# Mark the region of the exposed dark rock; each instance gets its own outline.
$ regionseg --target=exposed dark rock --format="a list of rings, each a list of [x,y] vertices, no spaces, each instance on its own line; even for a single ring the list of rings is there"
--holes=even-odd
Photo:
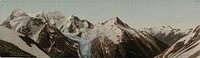
[[[35,58],[35,56],[34,56],[29,53],[22,50],[15,45],[11,43],[1,40],[0,41],[0,56],[3,57],[31,57]]]
[[[78,55],[79,55],[77,50],[80,48],[74,47],[73,46],[73,45],[78,44],[77,42],[70,39],[64,36],[55,26],[51,26],[47,24],[41,31],[39,35],[37,43],[45,50],[48,54],[49,55],[53,57],[59,57],[57,56],[65,57],[63,56],[74,57],[78,57]]]

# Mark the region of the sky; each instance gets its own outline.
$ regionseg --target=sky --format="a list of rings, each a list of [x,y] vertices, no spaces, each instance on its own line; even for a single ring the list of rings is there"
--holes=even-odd
[[[84,19],[88,20],[94,24],[96,24],[99,22],[103,22],[110,19],[115,17],[119,17],[124,23],[126,23],[133,28],[153,27],[156,26],[167,26],[169,25],[175,28],[179,28],[184,29],[194,28],[199,25],[200,25],[200,0],[0,0],[0,22],[4,21],[11,13],[14,9],[20,8],[21,9],[27,13],[35,13],[43,10],[45,12],[54,10],[59,11],[64,15],[68,17],[72,15],[78,16],[80,19]]]

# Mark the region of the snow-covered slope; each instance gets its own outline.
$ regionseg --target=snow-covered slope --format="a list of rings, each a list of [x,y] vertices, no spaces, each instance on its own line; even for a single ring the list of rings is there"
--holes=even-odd
[[[188,35],[183,38],[182,38],[175,43],[168,49],[159,55],[155,57],[157,58],[199,58],[200,56],[200,52],[199,54],[200,48],[200,44],[199,46],[200,42],[200,25],[197,27],[196,28],[192,33]]]
[[[34,43],[30,43],[30,47],[26,42],[27,41],[21,40],[23,39],[18,36],[21,36],[19,35],[24,36],[24,35],[18,33],[3,27],[0,27],[0,39],[11,43],[15,45],[24,51],[25,51],[37,57],[50,57],[48,55],[43,52],[43,51],[38,48],[38,45],[37,47]],[[29,39],[28,37],[27,39]]]
[[[187,35],[191,33],[192,31],[192,29],[185,29],[187,30],[179,29],[175,29],[170,26],[164,26],[160,27],[155,27],[149,28],[145,28],[137,29],[141,32],[146,33],[150,33],[151,34],[158,39],[167,44],[170,46],[174,43],[181,38],[182,38]]]

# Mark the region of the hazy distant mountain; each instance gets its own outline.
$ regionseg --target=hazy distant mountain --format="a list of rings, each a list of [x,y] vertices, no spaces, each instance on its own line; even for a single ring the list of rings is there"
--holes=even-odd
[[[169,48],[159,55],[155,57],[158,58],[199,58],[200,56],[199,52],[200,50],[200,44],[199,46],[200,40],[199,41],[200,37],[200,26],[197,26],[194,31],[190,34],[182,38],[176,42]]]
[[[152,35],[157,39],[158,39],[163,42],[169,45],[170,46],[180,39],[190,34],[193,30],[192,28],[184,30],[182,29],[176,29],[170,26],[161,26],[163,27],[159,27],[145,28],[139,29],[140,32],[145,33],[150,33]]]

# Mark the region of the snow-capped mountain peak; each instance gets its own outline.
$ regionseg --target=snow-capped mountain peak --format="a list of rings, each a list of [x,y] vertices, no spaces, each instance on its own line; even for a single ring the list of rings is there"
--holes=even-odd
[[[158,51],[156,52],[158,53],[162,50],[164,49],[160,49],[160,46],[158,46],[155,39],[153,39],[153,38],[150,34],[146,34],[139,32],[135,29],[134,28],[130,28],[127,24],[124,23],[117,17],[110,19],[102,23],[98,23],[100,24],[95,25],[93,30],[95,30],[90,34],[96,34],[94,35],[89,35],[87,36],[91,37],[95,36],[93,40],[92,41],[92,51],[90,52],[95,53],[96,50],[103,49],[103,50],[105,49],[106,50],[101,52],[104,54],[105,52],[105,56],[110,57],[108,56],[113,56],[113,54],[117,54],[116,51],[112,51],[118,48],[117,46],[111,46],[114,45],[126,46],[133,49],[132,52],[134,53],[130,53],[130,54],[140,56],[140,55],[147,56],[151,54],[146,53],[148,54],[143,53],[144,52],[146,52],[143,50],[146,50],[147,51],[153,52],[154,54],[154,51]],[[148,49],[144,49],[140,48],[142,49],[139,48],[139,49],[137,48],[140,47],[142,46],[135,43],[137,42],[141,42],[142,45],[145,44],[144,46]],[[100,47],[107,47],[105,48],[99,48],[93,45],[100,45]],[[120,52],[127,54],[128,56],[129,52],[123,51]],[[134,49],[141,50],[139,53],[137,51],[134,51]],[[94,57],[99,54],[95,54],[91,55],[94,56]],[[121,48],[124,50],[126,50],[126,48]],[[135,48],[134,48],[133,47],[134,46],[138,46]],[[101,45],[105,45],[106,46],[101,46]],[[144,51],[143,52],[142,51],[142,50]],[[153,55],[152,53],[151,55]],[[124,56],[123,54],[122,56]],[[97,43],[99,44],[96,44]],[[125,44],[126,43],[128,44]],[[148,50],[149,49],[151,50]],[[140,53],[141,52],[141,55]]]
[[[19,9],[15,9],[13,10],[11,16],[10,14],[12,20],[13,17],[26,16],[28,15],[25,13],[25,12],[18,8]]]
[[[200,32],[200,25],[198,26],[197,26],[193,32]]]
[[[18,31],[20,27],[21,27],[27,24],[27,23],[30,18],[30,16],[25,13],[25,12],[20,9],[14,9],[10,16],[2,23],[3,26],[13,30]]]
[[[129,26],[125,23],[120,20],[119,17],[115,17],[115,18],[110,19],[100,24],[105,25],[111,25],[109,26],[113,25],[112,26],[114,25],[124,27],[128,28]]]
[[[198,58],[200,57],[199,53],[200,49],[199,50],[200,46],[199,43],[200,45],[200,25],[198,26],[197,26],[193,32],[186,36],[180,39],[174,43],[171,47],[167,49],[162,53],[161,54],[156,56],[155,58]]]
[[[65,16],[59,11],[55,11],[55,10],[47,13],[50,15],[51,15],[52,18],[58,20],[63,19],[61,18],[65,18]]]
[[[86,20],[82,20],[80,19],[76,16],[73,15],[69,17],[68,20],[61,24],[59,28],[62,32],[76,33],[78,33],[82,30],[79,29],[92,29],[93,28],[93,24]]]
[[[178,40],[183,37],[191,33],[192,31],[192,29],[176,29],[170,26],[162,26],[158,27],[146,28],[138,29],[138,30],[144,33],[148,33],[151,34],[158,39],[162,41],[170,46],[171,45]]]
[[[66,19],[67,18],[63,15],[62,14],[61,12],[57,11],[50,11],[46,13],[47,12],[41,11],[37,13],[35,13],[35,17],[42,18],[40,19],[45,19],[46,21],[51,23],[52,24],[56,25],[57,27],[61,25],[61,23],[63,23]]]
[[[120,17],[115,17],[114,20],[115,21],[114,24],[118,24],[123,25],[125,24],[118,18]]]
[[[72,15],[68,17],[68,20],[73,21],[79,21],[80,20],[77,16],[73,15]]]

